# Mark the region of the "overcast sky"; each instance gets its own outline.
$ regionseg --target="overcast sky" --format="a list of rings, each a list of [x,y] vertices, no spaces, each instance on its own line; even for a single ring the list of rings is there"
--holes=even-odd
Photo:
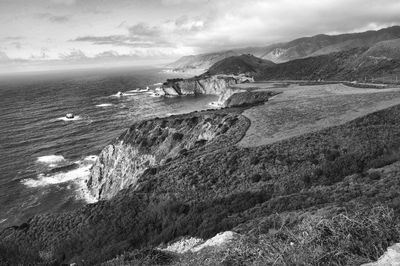
[[[323,33],[333,34],[338,33],[364,31],[370,29],[377,29],[393,25],[400,25],[400,0],[204,0],[0,0],[0,71],[18,71],[39,69],[49,65],[110,64],[153,64],[170,61],[184,55],[248,46],[261,46],[280,41],[288,41],[295,38]]]

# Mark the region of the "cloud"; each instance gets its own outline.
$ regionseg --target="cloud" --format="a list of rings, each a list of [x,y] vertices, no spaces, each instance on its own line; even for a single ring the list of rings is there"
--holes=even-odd
[[[154,26],[150,26],[147,24],[143,23],[139,23],[135,25],[128,28],[130,36],[147,37],[152,37],[160,35],[161,32],[159,28]]]
[[[62,59],[72,61],[83,60],[88,58],[81,50],[77,49],[71,49],[69,53],[62,53],[59,55],[60,59]]]
[[[18,48],[18,50],[22,48],[22,44],[19,42],[12,42],[11,45],[13,45],[17,50]]]
[[[56,15],[49,13],[39,13],[35,16],[41,19],[45,19],[51,22],[56,23],[65,23],[69,21],[70,19],[70,17],[65,15]]]
[[[129,27],[126,35],[119,35],[97,36],[84,36],[76,38],[70,41],[79,42],[89,42],[96,45],[107,45],[122,46],[142,48],[157,47],[163,47],[174,46],[174,44],[166,39],[164,33],[160,27],[153,26],[143,23],[139,23]]]
[[[10,60],[10,59],[5,52],[0,51],[0,62],[6,62]]]
[[[171,30],[173,32],[179,34],[195,33],[206,29],[207,25],[208,18],[193,17],[189,17],[185,15],[178,18],[174,20],[169,20],[164,23],[164,27]]]
[[[49,19],[51,22],[64,23],[70,20],[71,19],[67,16],[53,16],[49,17]]]
[[[210,2],[210,0],[163,0],[161,1],[163,5],[170,6],[188,4],[192,5],[195,4],[203,4],[207,2]]]
[[[24,37],[20,36],[10,36],[2,38],[2,40],[7,41],[16,41],[24,39]]]
[[[51,0],[49,1],[55,4],[66,5],[72,5],[76,3],[76,0]]]

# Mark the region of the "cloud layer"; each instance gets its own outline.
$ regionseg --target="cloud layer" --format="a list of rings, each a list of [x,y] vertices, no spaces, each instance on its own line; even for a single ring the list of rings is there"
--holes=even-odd
[[[112,58],[153,59],[158,57],[174,59],[182,55],[228,49],[247,46],[262,46],[281,41],[288,41],[299,37],[325,33],[331,34],[361,31],[395,25],[400,25],[400,2],[396,0],[375,1],[369,0],[246,0],[220,0],[216,1],[204,0],[115,0],[111,1],[95,0],[2,0],[0,4],[0,21],[2,25],[0,32],[0,61],[4,64],[20,60],[47,60],[82,61],[100,58]]]

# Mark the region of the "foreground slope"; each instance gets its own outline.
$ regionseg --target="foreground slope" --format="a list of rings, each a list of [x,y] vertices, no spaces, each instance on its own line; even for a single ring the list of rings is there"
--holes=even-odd
[[[400,106],[394,106],[337,126],[256,147],[243,147],[236,145],[246,134],[250,121],[241,114],[242,109],[227,109],[194,113],[140,122],[132,126],[120,139],[137,129],[143,137],[125,139],[133,146],[148,142],[163,125],[176,129],[176,133],[185,128],[171,145],[178,147],[187,140],[185,134],[187,128],[202,127],[208,121],[218,129],[215,133],[215,141],[202,140],[190,149],[180,150],[164,164],[150,167],[139,176],[134,186],[121,191],[107,201],[101,201],[72,212],[38,215],[21,225],[6,229],[0,234],[1,243],[2,261],[16,264],[24,262],[50,264],[81,262],[92,265],[106,261],[125,251],[133,251],[132,260],[156,253],[156,258],[168,258],[164,260],[153,261],[148,265],[177,263],[183,258],[153,249],[159,245],[183,236],[209,238],[220,232],[231,230],[251,239],[244,247],[232,249],[240,253],[250,249],[253,237],[259,238],[267,250],[270,244],[279,243],[275,250],[275,261],[285,264],[278,259],[284,254],[291,263],[352,265],[377,259],[389,245],[400,240],[400,235],[395,226],[400,208],[400,175],[372,174],[374,168],[385,167],[397,161],[400,144]],[[303,234],[305,228],[310,228],[308,232],[317,234],[319,241],[306,245],[294,236]],[[298,258],[293,256],[301,253],[300,247],[317,256]],[[346,223],[346,219],[340,220],[342,213],[353,219],[356,223]],[[249,264],[257,263],[257,257],[246,256]],[[377,221],[373,224],[360,222],[361,217],[367,217],[366,221]],[[240,256],[230,253],[229,258],[240,260]],[[379,203],[383,205],[377,209],[369,207]],[[340,234],[338,227],[347,230]]]

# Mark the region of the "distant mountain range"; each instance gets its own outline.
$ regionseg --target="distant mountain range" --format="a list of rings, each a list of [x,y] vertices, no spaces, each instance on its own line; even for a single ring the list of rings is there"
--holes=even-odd
[[[353,49],[366,49],[374,47],[366,56],[374,56],[374,53],[382,54],[385,51],[390,51],[397,54],[398,41],[394,40],[400,38],[400,26],[395,26],[375,31],[368,31],[360,33],[354,33],[335,35],[326,35],[322,34],[310,37],[301,38],[285,43],[279,43],[263,47],[251,47],[226,51],[187,56],[183,57],[167,66],[178,71],[183,71],[195,69],[207,69],[217,62],[228,57],[237,56],[244,54],[248,54],[277,63],[282,63],[298,59],[326,55],[333,53],[345,51]],[[389,54],[389,58],[393,58],[393,54]]]
[[[400,76],[400,39],[380,42],[370,47],[353,48],[345,51],[335,52],[329,54],[309,57],[276,64],[271,61],[259,58],[249,54],[225,58],[211,66],[205,75],[228,74],[245,74],[253,76],[257,80],[348,80],[369,81],[385,79],[388,81],[397,81]]]

